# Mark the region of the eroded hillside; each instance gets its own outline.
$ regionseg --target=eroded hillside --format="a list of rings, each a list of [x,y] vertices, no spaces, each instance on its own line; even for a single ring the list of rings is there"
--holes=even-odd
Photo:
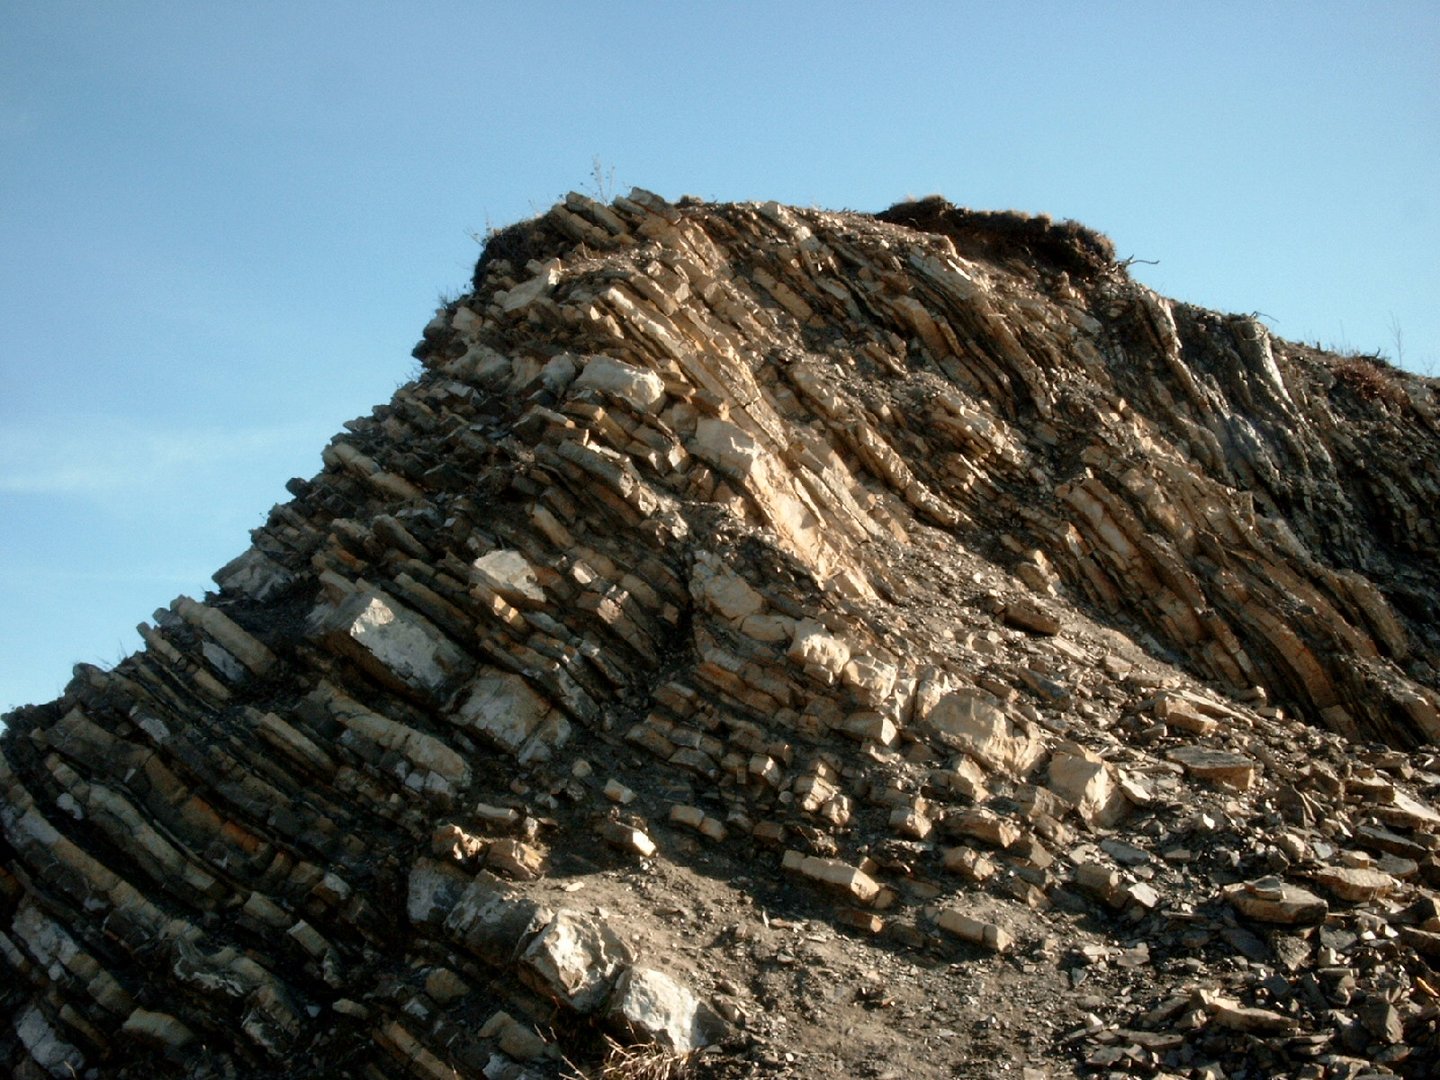
[[[1002,1064],[1046,1074],[1355,1076],[1367,1068],[1421,1077],[1436,1068],[1440,951],[1439,619],[1440,420],[1432,382],[1273,339],[1259,321],[1176,304],[1131,281],[1105,239],[1075,224],[912,202],[877,216],[665,200],[638,190],[606,207],[579,195],[490,239],[470,293],[436,314],[417,349],[426,372],[326,447],[324,472],[292,488],[203,603],[182,597],[142,628],[147,648],[107,672],[82,666],[61,701],[12,713],[0,756],[1,1049],[21,1076],[538,1076],[682,1061],[702,1075],[993,1076]]]

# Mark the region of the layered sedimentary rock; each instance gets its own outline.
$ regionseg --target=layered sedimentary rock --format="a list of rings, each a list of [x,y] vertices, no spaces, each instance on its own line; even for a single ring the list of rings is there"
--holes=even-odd
[[[1259,322],[1170,302],[1129,279],[1103,238],[1070,223],[965,212],[933,199],[875,216],[664,200],[639,190],[606,206],[579,195],[490,239],[470,293],[436,314],[416,351],[425,373],[325,448],[323,472],[292,487],[203,603],[182,597],[141,628],[146,647],[108,672],[81,666],[62,700],[12,713],[0,749],[0,1050],[19,1076],[544,1076],[646,1054],[719,1074],[882,1075],[885,1061],[936,1077],[1030,1054],[1036,1069],[1185,1073],[1250,1060],[1262,1069],[1342,1076],[1359,1061],[1420,1076],[1437,1064],[1440,609],[1440,418],[1432,382],[1274,339]]]

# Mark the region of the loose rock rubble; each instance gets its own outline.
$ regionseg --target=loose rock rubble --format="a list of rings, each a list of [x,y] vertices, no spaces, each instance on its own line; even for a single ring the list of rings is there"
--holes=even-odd
[[[1258,322],[1169,302],[1129,279],[1102,237],[1067,222],[966,212],[934,199],[873,216],[665,199],[638,190],[605,206],[579,195],[490,239],[470,293],[437,312],[416,349],[426,372],[333,441],[200,602],[181,597],[140,628],[147,647],[107,672],[81,664],[61,700],[12,712],[0,749],[0,1054],[18,1077],[536,1077],[679,1068],[707,1077],[1432,1076],[1440,1066],[1440,701],[1439,424],[1432,381],[1384,371],[1389,393],[1360,392],[1340,359],[1272,338]]]

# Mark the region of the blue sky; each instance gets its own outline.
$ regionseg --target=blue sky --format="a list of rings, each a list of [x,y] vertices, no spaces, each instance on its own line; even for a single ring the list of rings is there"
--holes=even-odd
[[[935,191],[972,208],[1011,208],[1075,218],[1112,236],[1120,254],[1161,261],[1134,273],[1167,295],[1220,309],[1264,312],[1282,337],[1394,353],[1397,326],[1406,367],[1440,375],[1440,7],[1432,3],[1119,4],[817,3],[115,3],[9,0],[0,6],[0,704],[0,708],[56,697],[77,660],[108,665],[139,645],[132,627],[178,594],[204,595],[210,573],[244,548],[291,476],[316,473],[321,449],[343,422],[385,400],[416,368],[408,354],[441,295],[461,290],[479,249],[470,235],[539,212],[567,190],[593,188],[596,158],[616,188],[872,210]]]

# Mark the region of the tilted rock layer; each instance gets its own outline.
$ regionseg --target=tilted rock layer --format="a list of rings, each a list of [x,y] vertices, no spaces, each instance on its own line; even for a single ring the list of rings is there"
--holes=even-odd
[[[1113,1070],[1132,1075],[1432,1073],[1439,988],[1440,619],[1440,418],[1433,382],[1274,339],[1260,322],[1172,303],[1129,279],[1104,238],[1067,222],[964,211],[932,198],[874,216],[664,200],[639,190],[606,206],[579,195],[490,239],[471,293],[438,312],[417,349],[425,373],[325,448],[323,473],[292,488],[203,604],[183,597],[141,629],[147,647],[108,672],[81,666],[62,700],[13,712],[0,749],[0,1054],[19,1076],[540,1076],[669,1060],[712,1075],[990,1075],[994,1062],[1028,1062],[1037,1076]]]

